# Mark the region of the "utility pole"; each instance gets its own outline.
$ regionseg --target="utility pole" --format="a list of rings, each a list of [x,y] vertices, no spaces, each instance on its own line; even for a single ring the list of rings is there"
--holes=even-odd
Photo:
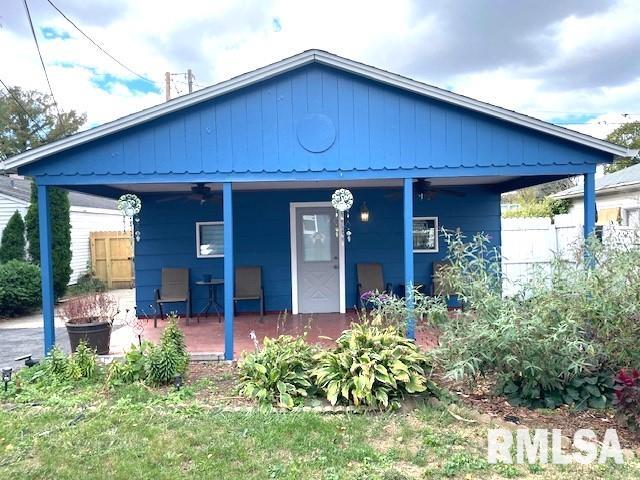
[[[188,85],[188,89],[189,93],[192,93],[193,91],[193,79],[194,77],[191,69],[188,69],[187,74]]]
[[[171,76],[170,72],[165,72],[165,83],[166,101],[169,101],[171,98],[170,85],[171,87]]]

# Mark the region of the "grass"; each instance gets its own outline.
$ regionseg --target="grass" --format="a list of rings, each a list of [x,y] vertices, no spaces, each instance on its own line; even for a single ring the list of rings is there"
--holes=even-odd
[[[81,384],[54,395],[55,386],[37,398],[37,405],[0,402],[0,478],[108,479],[113,478],[160,479],[169,478],[280,479],[320,478],[331,479],[494,478],[640,478],[640,465],[637,461],[624,465],[564,466],[489,465],[486,460],[486,426],[457,421],[442,407],[423,406],[410,414],[356,415],[321,416],[309,413],[224,413],[199,396],[200,390],[212,388],[210,382],[202,380],[180,391],[158,390],[135,384],[108,391],[94,385]],[[5,400],[26,400],[14,396]]]

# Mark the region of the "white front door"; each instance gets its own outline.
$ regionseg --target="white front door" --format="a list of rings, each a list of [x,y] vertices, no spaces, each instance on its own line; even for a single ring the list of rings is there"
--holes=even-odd
[[[294,265],[297,282],[293,282],[296,290],[291,293],[297,296],[297,313],[328,313],[341,311],[341,255],[339,242],[336,233],[337,220],[334,209],[329,206],[299,206],[291,210],[295,217],[295,234],[292,239],[292,251],[295,252]],[[294,303],[294,313],[296,313],[295,302]]]

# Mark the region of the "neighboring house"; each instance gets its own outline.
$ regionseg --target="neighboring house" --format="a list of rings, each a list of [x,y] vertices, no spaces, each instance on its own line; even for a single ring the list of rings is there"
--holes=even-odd
[[[193,311],[207,302],[207,289],[196,283],[207,275],[223,280],[225,358],[234,357],[234,272],[236,266],[261,266],[266,310],[305,313],[343,312],[357,304],[357,264],[381,263],[385,282],[408,287],[414,284],[430,285],[433,263],[444,259],[447,250],[439,229],[461,230],[469,235],[484,230],[498,247],[501,239],[500,193],[563,178],[585,175],[585,233],[595,229],[595,166],[637,153],[608,142],[318,50],[308,51],[204,89],[6,159],[5,169],[36,178],[42,225],[50,221],[46,201],[50,185],[118,198],[124,192],[135,193],[142,200],[135,265],[137,306],[145,307],[154,302],[154,292],[161,284],[161,270],[166,267],[189,268]],[[346,242],[331,203],[332,195],[338,188],[349,188],[355,200],[347,221],[352,238]],[[50,293],[51,268],[43,263],[43,312],[45,320],[45,350],[54,343],[53,299]],[[183,304],[174,308],[185,313]]]
[[[112,199],[71,191],[69,195],[70,205],[71,243],[72,258],[71,263],[72,272],[69,284],[75,284],[79,276],[86,272],[90,261],[89,233],[95,231],[115,231],[123,229],[123,217],[116,208],[116,202]],[[24,219],[30,203],[31,187],[31,180],[15,175],[0,175],[0,236],[9,219],[18,210]]]
[[[597,225],[603,225],[612,223],[635,228],[640,228],[640,163],[596,179],[595,185],[597,209]],[[551,195],[555,198],[571,200],[571,207],[569,213],[577,225],[581,224],[583,216],[583,186],[577,186]]]

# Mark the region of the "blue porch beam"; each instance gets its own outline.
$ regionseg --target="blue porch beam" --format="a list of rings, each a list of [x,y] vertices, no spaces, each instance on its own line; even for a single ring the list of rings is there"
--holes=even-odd
[[[49,187],[41,185],[37,186],[39,226],[40,258],[42,296],[42,311],[44,326],[44,354],[47,355],[55,343],[54,302],[55,302],[53,284],[53,270],[51,250],[52,246],[50,208],[49,193]]]
[[[413,179],[407,178],[403,180],[403,207],[404,229],[403,239],[404,261],[405,297],[407,301],[408,312],[407,319],[407,337],[415,340],[415,320],[412,309],[413,305],[414,264],[413,243]]]
[[[225,360],[233,360],[234,354],[234,269],[233,246],[233,214],[232,183],[226,181],[223,185],[223,232],[224,254],[224,333],[225,347],[224,354]]]
[[[585,240],[594,233],[596,221],[596,205],[595,182],[595,173],[586,173],[584,176],[583,188],[584,192],[583,200],[584,220],[583,224],[584,230],[584,238]]]

